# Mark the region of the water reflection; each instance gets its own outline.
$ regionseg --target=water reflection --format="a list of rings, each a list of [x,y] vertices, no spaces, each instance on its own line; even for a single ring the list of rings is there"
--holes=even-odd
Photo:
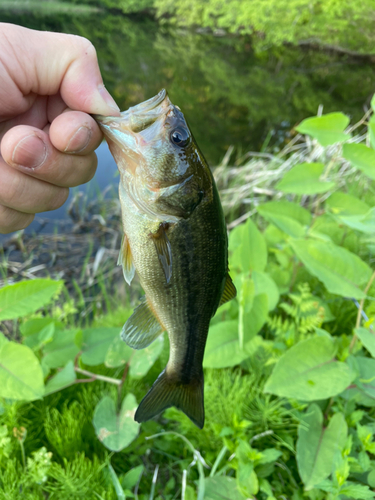
[[[147,19],[131,19],[119,16],[101,14],[84,17],[71,17],[64,15],[46,18],[29,15],[13,17],[2,12],[2,20],[15,22],[29,27],[74,33],[87,37],[95,45],[106,85],[123,110],[153,96],[163,88],[167,89],[173,103],[181,107],[204,154],[211,165],[217,164],[229,146],[234,145],[238,154],[248,150],[260,150],[271,129],[270,147],[274,147],[288,139],[289,130],[302,119],[317,112],[318,106],[322,103],[325,112],[340,110],[357,119],[362,115],[364,104],[368,103],[373,91],[375,68],[369,64],[356,64],[352,59],[338,58],[328,54],[281,48],[255,54],[249,40],[232,37],[218,38],[208,34],[166,29]],[[103,189],[107,184],[109,172],[116,170],[104,145],[99,150],[99,169],[94,181]]]

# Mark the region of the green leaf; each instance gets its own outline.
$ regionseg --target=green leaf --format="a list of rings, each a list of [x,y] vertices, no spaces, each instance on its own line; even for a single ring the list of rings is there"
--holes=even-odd
[[[297,256],[307,268],[309,272],[323,282],[329,292],[346,297],[352,297],[358,299],[364,298],[365,294],[362,290],[367,283],[372,273],[370,267],[357,256],[346,249],[338,246],[330,242],[312,240],[296,239],[289,242]]]
[[[55,323],[54,319],[50,317],[45,317],[41,318],[35,318],[29,319],[23,323],[20,327],[20,331],[22,336],[26,337],[38,333],[45,327],[52,323]],[[56,321],[56,327],[61,328],[63,325]]]
[[[370,358],[359,356],[348,358],[355,363],[355,368],[358,370],[359,374],[358,378],[354,380],[355,388],[346,389],[342,396],[346,399],[354,399],[359,404],[368,407],[375,407],[375,360]]]
[[[324,164],[320,163],[302,163],[295,166],[283,176],[282,180],[276,185],[276,188],[284,192],[289,193],[311,195],[320,193],[324,193],[335,187],[335,183],[333,182],[321,181],[320,178],[324,170]]]
[[[266,294],[268,301],[268,310],[270,311],[274,309],[278,303],[280,295],[278,288],[275,282],[268,273],[261,272],[257,271],[253,271],[251,275],[254,282],[255,288],[255,295]]]
[[[2,346],[2,345],[9,341],[5,336],[4,334],[0,332],[0,350]]]
[[[237,473],[236,477],[237,481],[238,489],[242,494],[248,498],[258,493],[259,489],[259,482],[257,476],[251,463],[243,463],[239,462],[237,469]]]
[[[204,496],[205,500],[244,500],[243,496],[238,489],[236,480],[234,478],[226,476],[215,476],[213,477],[209,477],[204,479],[205,489],[205,494]]]
[[[136,485],[140,478],[144,470],[144,466],[142,465],[138,465],[140,466],[135,467],[127,472],[122,480],[122,484],[123,488],[130,490]]]
[[[342,113],[338,112],[329,113],[319,117],[314,117],[308,118],[302,121],[299,126],[294,128],[301,134],[307,134],[318,140],[319,143],[323,146],[328,146],[338,142],[342,142],[351,137],[350,135],[345,133],[344,132],[350,121],[348,117]]]
[[[102,398],[95,408],[93,422],[96,434],[98,438],[106,447],[112,451],[120,451],[129,445],[138,435],[140,424],[134,421],[134,416],[137,405],[136,399],[133,394],[127,394],[122,403],[120,413],[117,414],[114,400],[109,395]]]
[[[265,269],[267,262],[267,248],[264,236],[257,228],[254,222],[249,218],[244,225],[242,224],[234,228],[231,232],[229,238],[229,250],[231,253],[231,257],[230,261],[232,269],[237,269],[241,272],[247,273],[254,270],[258,271],[262,271]]]
[[[332,340],[319,336],[302,341],[287,351],[278,361],[265,386],[264,391],[283,397],[295,398],[304,401],[320,400],[335,396],[343,391],[349,386],[355,375],[347,364],[334,360],[336,349]]]
[[[6,286],[0,289],[0,321],[14,319],[29,315],[35,312],[49,303],[53,297],[57,295],[62,289],[64,281],[56,281],[49,279],[36,279],[34,280],[21,281],[15,284]]]
[[[343,414],[337,413],[332,417],[327,428],[323,428],[323,415],[321,410],[317,404],[311,404],[308,409],[298,428],[298,437],[296,449],[297,453],[296,457],[299,473],[306,490],[310,490],[330,475],[332,471],[333,461],[334,455],[344,446],[347,435],[347,426]]]
[[[248,356],[240,347],[238,335],[238,321],[225,321],[211,326],[210,328],[205,351],[203,366],[209,368],[218,368],[231,367],[239,364]]]
[[[279,228],[280,230],[293,237],[302,237],[306,233],[304,226],[308,226],[311,221],[311,213],[297,204],[286,201],[272,201],[258,206],[258,212],[267,220],[271,222]]]
[[[358,198],[348,194],[339,191],[334,193],[326,200],[325,205],[333,214],[342,216],[363,215],[369,211],[370,207],[368,204]]]
[[[373,358],[375,358],[375,334],[370,332],[368,329],[361,327],[362,328],[357,328],[355,329],[355,333],[360,340],[363,345],[370,353]]]
[[[100,327],[90,328],[82,330],[82,353],[81,358],[84,363],[90,366],[98,365],[104,363],[108,349],[115,338],[120,335],[120,329],[115,327],[108,328]]]
[[[134,351],[123,341],[118,334],[113,340],[109,346],[106,353],[104,362],[107,367],[112,368],[120,367],[121,366],[128,362],[131,356]]]
[[[344,216],[338,217],[339,221],[351,228],[371,235],[375,234],[375,207],[371,208],[366,214],[362,215],[352,216]]]
[[[75,373],[73,361],[69,361],[65,367],[54,376],[46,383],[45,390],[45,396],[61,390],[71,385],[75,382],[76,378],[76,373]]]
[[[55,322],[51,322],[48,324],[38,332],[28,336],[24,338],[23,344],[26,345],[36,351],[42,348],[42,346],[52,341],[55,331]]]
[[[375,149],[375,115],[372,115],[370,121],[369,119],[368,128],[368,132],[370,140],[371,147],[374,149]]]
[[[254,295],[255,291],[255,285],[253,281],[245,277],[243,277],[239,293],[239,308],[238,331],[239,344],[242,349],[259,331],[267,320],[269,307],[267,294],[263,293],[258,295]],[[263,278],[258,276],[258,285],[264,284],[261,279]]]
[[[12,342],[5,342],[0,348],[0,397],[8,398],[18,400],[32,401],[37,399],[41,399],[44,394],[44,385],[42,369],[38,359],[29,347]]]
[[[145,376],[149,370],[153,365],[160,354],[163,348],[164,337],[162,333],[151,345],[141,350],[136,350],[130,361],[130,368],[129,373],[131,377],[136,378],[141,378]]]
[[[347,481],[340,490],[340,496],[345,495],[351,499],[361,499],[365,500],[368,499],[372,499],[375,497],[375,493],[369,490],[369,487],[366,485],[351,483]]]
[[[79,352],[79,349],[75,343],[76,336],[82,330],[76,329],[72,330],[58,330],[55,334],[51,342],[46,345],[43,350],[44,353],[43,362],[51,368],[56,368],[65,366],[69,361],[73,361]]]
[[[369,148],[363,144],[344,144],[343,149],[343,156],[352,163],[353,166],[359,169],[366,175],[375,181],[375,151]]]

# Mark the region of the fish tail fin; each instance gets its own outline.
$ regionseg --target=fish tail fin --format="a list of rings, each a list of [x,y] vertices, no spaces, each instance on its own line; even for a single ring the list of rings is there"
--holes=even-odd
[[[140,423],[149,420],[169,407],[174,406],[183,411],[192,421],[196,425],[201,429],[204,427],[204,417],[203,378],[203,371],[200,377],[185,385],[175,377],[168,377],[165,369],[159,376],[149,391],[141,402],[135,414],[135,420]]]

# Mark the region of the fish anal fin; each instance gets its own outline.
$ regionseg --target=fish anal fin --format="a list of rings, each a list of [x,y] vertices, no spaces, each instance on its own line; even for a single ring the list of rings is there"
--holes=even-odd
[[[153,240],[160,263],[164,272],[167,283],[169,283],[172,275],[172,253],[171,244],[168,238],[167,234],[167,230],[171,224],[165,222],[160,224],[158,230],[150,235]]]
[[[123,237],[120,251],[117,263],[118,265],[122,265],[124,277],[126,282],[130,285],[133,278],[135,274],[135,267],[133,261],[130,247],[128,238],[125,233]]]
[[[225,303],[231,300],[236,297],[237,292],[229,273],[227,273],[223,292],[219,305],[219,307]]]
[[[184,412],[196,426],[202,429],[204,425],[204,417],[203,380],[203,372],[200,378],[193,381],[187,384],[184,384],[174,377],[169,377],[165,369],[160,375],[141,402],[135,414],[135,420],[140,423],[151,419],[169,407],[174,406]]]
[[[121,333],[121,337],[126,343],[126,344],[135,349],[143,349],[150,345],[165,329],[158,320],[149,305],[146,298],[144,296],[141,303],[126,322]]]

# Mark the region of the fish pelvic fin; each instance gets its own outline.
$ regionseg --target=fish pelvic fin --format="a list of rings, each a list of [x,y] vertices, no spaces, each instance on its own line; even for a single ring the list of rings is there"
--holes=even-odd
[[[126,282],[130,285],[133,278],[135,274],[135,268],[132,257],[129,242],[125,233],[123,237],[120,251],[117,263],[117,265],[121,265],[123,269],[123,274]]]
[[[203,429],[205,416],[204,414],[203,377],[203,371],[200,377],[185,385],[175,377],[169,377],[165,369],[159,376],[149,391],[141,402],[135,414],[135,420],[140,423],[151,419],[168,408],[174,406],[184,412],[197,427]]]
[[[121,338],[130,347],[137,350],[145,348],[151,344],[165,329],[160,323],[156,317],[149,304],[145,295],[141,300],[141,304],[136,308],[131,316],[126,322],[121,332]]]

